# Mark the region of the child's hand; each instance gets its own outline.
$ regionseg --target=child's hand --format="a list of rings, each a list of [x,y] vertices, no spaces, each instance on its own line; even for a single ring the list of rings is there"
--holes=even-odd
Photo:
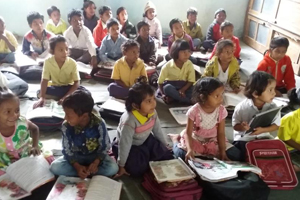
[[[86,166],[83,166],[78,163],[76,163],[73,165],[76,170],[78,175],[81,179],[85,179],[89,174]]]
[[[182,98],[185,98],[186,97],[185,92],[185,90],[181,89],[177,91],[179,92],[179,93]]]
[[[37,156],[41,154],[41,152],[39,148],[40,147],[32,147],[29,153],[31,154],[29,155],[32,155]]]
[[[155,63],[151,62],[149,62],[148,65],[151,66],[155,66]]]
[[[258,135],[265,132],[264,129],[265,128],[259,127],[258,127],[253,130],[255,131],[250,134],[252,135]]]
[[[226,151],[224,151],[220,153],[220,159],[223,160],[229,161],[230,160],[227,156]]]
[[[58,101],[58,105],[62,105],[62,104],[64,100],[64,98],[62,98]]]
[[[35,109],[39,107],[43,107],[45,103],[45,99],[44,98],[41,98],[33,105],[33,109]]]
[[[117,178],[125,174],[126,175],[130,176],[129,172],[128,174],[124,167],[119,166],[119,169],[117,173],[114,177],[115,178]]]
[[[98,61],[97,62],[97,57],[95,56],[94,55],[91,59],[90,63],[93,68],[96,67],[97,67]]]
[[[34,52],[31,54],[32,59],[36,60],[37,56],[38,58],[38,53]]]
[[[186,163],[189,159],[192,160],[196,157],[194,157],[194,152],[192,150],[188,150],[186,155],[185,158]]]
[[[244,131],[248,131],[250,128],[250,127],[247,122],[242,122],[241,125],[243,127]]]
[[[88,170],[90,174],[94,174],[98,171],[98,167],[100,163],[100,159],[96,159],[89,165]]]

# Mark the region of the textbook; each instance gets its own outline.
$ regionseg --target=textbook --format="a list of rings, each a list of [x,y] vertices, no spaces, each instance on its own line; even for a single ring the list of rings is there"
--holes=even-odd
[[[37,188],[44,184],[51,181],[56,177],[52,174],[49,169],[50,165],[43,156],[38,156],[34,157],[29,157],[23,158],[15,162],[8,166],[4,175],[0,176],[0,199],[7,200],[11,200],[20,199],[27,196],[30,196],[32,191]]]
[[[113,98],[115,97],[110,97],[108,100],[103,103],[100,107],[105,111],[113,112],[114,113],[118,114],[122,114],[126,111],[125,106],[125,102],[124,100]]]
[[[121,192],[122,187],[122,183],[116,181],[104,176],[94,176],[90,179],[82,179],[74,177],[59,176],[56,182],[48,196],[46,200],[96,200],[94,199],[101,200],[119,200]]]
[[[90,74],[93,68],[92,66],[81,62],[76,61],[78,62],[76,62],[77,64],[77,68],[78,72],[86,74]]]
[[[99,68],[110,69],[112,70],[116,61],[108,58],[108,61],[106,62],[100,61],[100,63],[98,65]]]
[[[151,170],[154,175],[156,180],[158,183],[167,182],[175,182],[193,179],[194,178],[196,177],[195,173],[187,166],[183,160],[179,158],[180,159],[175,159],[163,161],[150,161],[149,163]]]
[[[232,179],[238,177],[237,173],[238,171],[251,172],[261,175],[262,173],[261,169],[251,164],[234,161],[222,161],[218,159],[214,158],[213,160],[205,160],[198,158],[193,159],[195,160],[188,160],[189,165],[191,166],[200,177],[202,180],[210,182],[219,182]]]
[[[45,100],[45,104],[43,107],[39,107],[35,109],[31,108],[27,111],[26,118],[30,120],[31,119],[44,117],[42,118],[48,118],[55,117],[59,118],[64,119],[65,115],[65,113],[61,105],[58,105],[57,101],[53,100]]]
[[[191,106],[187,107],[181,107],[169,108],[169,110],[171,114],[177,122],[178,124],[182,125],[186,125],[187,123],[187,119],[188,117],[186,115],[187,112]]]

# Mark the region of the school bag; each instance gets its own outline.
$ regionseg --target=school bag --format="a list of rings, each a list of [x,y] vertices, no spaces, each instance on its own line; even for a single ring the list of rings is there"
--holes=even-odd
[[[31,66],[25,66],[20,68],[20,72],[19,75],[22,79],[29,80],[41,80],[42,75],[43,67],[38,65],[33,65]]]
[[[41,118],[36,118],[30,119],[31,122],[38,126],[40,131],[47,132],[51,132],[59,130],[61,130],[62,124],[64,120],[60,118],[56,117],[46,118],[48,117],[39,117]]]
[[[221,182],[215,182],[201,181],[201,185],[203,186],[203,191],[204,191],[203,195],[206,199],[219,200],[267,200],[270,192],[270,189],[264,181],[257,175],[251,172],[238,172],[238,177],[233,179]]]
[[[144,180],[142,184],[145,189],[150,193],[153,200],[198,200],[201,198],[202,194],[202,187],[198,185],[198,182],[194,179],[189,180],[180,182],[178,184],[163,182],[165,183],[159,183],[155,180],[154,175],[150,172],[149,172],[144,175]]]
[[[288,151],[284,143],[280,140],[273,139],[275,140],[259,140],[251,141],[246,144],[246,149],[248,160],[251,164],[258,166],[262,171],[263,176],[262,178],[268,186],[272,189],[292,189],[297,186],[298,180],[291,162],[290,156]]]

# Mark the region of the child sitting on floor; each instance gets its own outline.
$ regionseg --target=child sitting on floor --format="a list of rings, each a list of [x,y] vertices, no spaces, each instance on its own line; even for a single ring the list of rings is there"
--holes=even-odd
[[[212,51],[215,45],[222,36],[220,32],[220,25],[225,21],[226,17],[226,12],[222,7],[215,12],[215,18],[213,22],[209,27],[206,34],[206,38],[203,43],[203,47],[205,50]]]
[[[288,114],[283,117],[282,117],[280,125],[278,132],[278,138],[285,142],[288,149],[290,151],[292,163],[294,158],[294,154],[299,157],[300,145],[300,126],[299,122],[300,114],[300,89],[298,88],[299,89],[293,88],[295,89],[290,90],[288,94],[288,96],[290,100],[290,104],[293,106],[297,106],[298,108],[296,111],[288,113]],[[300,167],[299,163],[294,163],[294,167],[296,171],[300,171]]]
[[[127,12],[125,8],[126,7],[119,7],[117,11],[117,18],[121,26],[121,28],[120,33],[124,35],[126,37],[130,39],[132,39],[136,38],[136,34],[137,35],[135,26],[130,22],[129,23],[128,16]]]
[[[91,95],[88,91],[77,91],[65,98],[62,105],[66,114],[65,117],[66,121],[63,125],[63,134],[62,139],[63,151],[62,149],[63,156],[54,161],[51,165],[50,169],[55,175],[76,176],[84,179],[92,175],[114,176],[118,170],[118,166],[112,158],[106,153],[110,148],[109,138],[105,122],[100,116],[98,112],[93,112],[94,101]]]
[[[77,65],[75,61],[71,58],[67,56],[68,52],[68,48],[66,40],[63,36],[58,35],[50,39],[50,52],[52,55],[51,57],[45,60],[43,70],[42,77],[40,94],[40,98],[38,102],[34,104],[34,108],[44,105],[46,98],[52,98],[56,100],[59,100],[59,104],[61,104],[66,96],[72,93],[80,87],[79,79],[80,81],[79,73],[77,69]],[[52,80],[51,86],[48,87],[48,82]]]
[[[45,30],[43,26],[44,24],[44,16],[37,12],[32,12],[27,16],[27,20],[29,25],[32,30],[25,34],[23,41],[22,48],[23,55],[24,54],[28,56],[35,60],[38,56],[42,54],[46,54],[47,51],[48,53],[49,43],[49,39],[53,36],[55,36],[53,34]]]
[[[13,94],[2,88],[0,88],[0,111],[1,109],[0,118],[0,176],[3,172],[8,166],[17,160],[21,158],[29,156],[31,154],[36,155],[40,155],[40,150],[41,144],[39,144],[39,131],[38,127],[31,122],[20,115],[20,105],[19,98]]]
[[[217,78],[224,84],[226,92],[227,91],[232,91],[236,93],[240,92],[240,82],[239,65],[237,60],[233,55],[234,50],[234,46],[233,41],[225,39],[227,40],[222,40],[217,43],[216,50],[216,54],[212,59],[207,62],[203,76],[203,77],[208,76]]]
[[[156,110],[156,101],[153,89],[147,83],[146,77],[140,77],[138,81],[129,91],[128,97],[125,102],[126,110],[121,117],[117,130],[118,134],[118,146],[116,142],[112,148],[116,158],[118,158],[119,172],[118,170],[117,176],[122,176],[123,174],[140,177],[149,169],[149,161],[169,160],[174,158],[172,154],[167,147],[167,141],[163,134],[158,116]]]
[[[269,50],[266,51],[264,55],[264,59],[258,64],[257,70],[262,71],[264,71],[271,74],[271,75],[275,77],[276,81],[276,96],[282,96],[282,94],[286,94],[291,89],[295,88],[295,78],[291,60],[289,56],[286,53],[289,46],[289,42],[287,38],[280,36],[273,38],[271,41]]]
[[[139,57],[139,45],[136,41],[132,40],[127,40],[121,47],[123,53],[123,57],[117,61],[116,62],[114,66],[112,74],[111,79],[115,80],[115,83],[111,83],[108,87],[109,94],[114,97],[122,99],[126,98],[128,95],[129,89],[135,82],[138,77],[143,76],[147,77],[147,74],[145,68],[144,62]]]
[[[256,71],[252,73],[247,81],[244,93],[247,98],[238,104],[235,108],[232,118],[232,124],[234,131],[234,145],[239,148],[242,153],[241,160],[245,161],[246,151],[245,146],[247,142],[241,140],[244,132],[250,129],[249,124],[252,118],[257,114],[268,110],[276,107],[276,104],[272,102],[275,96],[276,81],[273,76],[267,73],[259,71]],[[277,130],[280,124],[280,113],[274,120],[272,125],[268,127],[257,127],[251,135],[258,135],[262,133],[271,132]]]
[[[185,131],[184,129],[180,135],[176,134],[169,134],[173,142],[173,151],[175,156],[186,160],[189,159],[193,159],[195,155],[208,155],[218,157],[223,160],[239,160],[240,156],[240,151],[226,140],[225,133],[225,120],[228,114],[224,106],[222,105],[223,101],[224,86],[218,79],[210,77],[206,77],[201,79],[195,84],[193,92],[193,98],[197,103],[189,109],[187,113],[188,120]]]
[[[112,18],[112,12],[110,7],[108,6],[103,6],[99,8],[99,12],[100,18],[96,27],[94,28],[93,33],[94,41],[97,46],[100,47],[103,39],[107,34],[107,26],[106,24],[109,19]]]
[[[93,31],[97,24],[97,21],[100,19],[96,16],[95,12],[96,10],[96,6],[94,2],[89,0],[84,0],[83,9],[82,7],[83,13],[83,22],[84,26],[85,26],[89,29],[92,34],[93,32]]]
[[[162,68],[158,79],[159,89],[163,96],[164,102],[168,104],[174,100],[182,103],[191,104],[191,100],[193,87],[193,83],[195,82],[195,71],[192,63],[189,59],[191,52],[189,43],[185,40],[181,39],[177,39],[172,45],[170,50],[170,54],[173,59],[167,62]]]
[[[67,29],[67,25],[66,23],[62,18],[61,20],[60,10],[55,6],[51,6],[51,7],[47,9],[48,16],[50,17],[46,25],[46,30],[47,30],[57,35],[59,35],[57,34],[63,35],[64,31],[68,30]]]
[[[233,24],[227,21],[226,21],[221,24],[221,28],[220,28],[222,36],[221,40],[223,39],[227,39],[232,41],[234,44],[234,55],[236,59],[240,62],[240,53],[241,49],[239,41],[239,38],[235,37],[233,34],[234,27]],[[215,55],[217,45],[215,45],[212,53],[210,59]]]
[[[149,29],[150,36],[155,38],[156,40],[156,47],[159,48],[160,48],[163,42],[162,39],[162,29],[161,24],[159,20],[156,16],[157,16],[155,5],[150,1],[148,1],[144,9],[144,15],[143,13],[144,21],[147,22],[150,26],[150,31]]]
[[[192,7],[190,7],[187,11],[187,20],[183,22],[184,31],[189,35],[190,35],[193,41],[194,49],[199,49],[201,45],[203,38],[203,36],[200,24],[197,21],[197,16],[198,12],[196,8]]]
[[[6,28],[4,19],[0,16],[0,65],[3,63],[13,63],[15,60],[15,52],[18,46],[18,43],[16,39],[13,34],[5,29]]]
[[[75,60],[86,64],[90,63],[93,67],[97,67],[98,61],[97,62],[96,51],[96,46],[94,43],[94,39],[90,30],[86,27],[83,24],[82,14],[80,10],[75,10],[73,9],[68,15],[68,20],[71,25],[64,33],[64,37],[66,38],[68,46],[69,46],[69,56]]]
[[[127,41],[127,38],[121,34],[120,33],[120,27],[119,22],[114,18],[112,18],[107,21],[107,23],[108,35],[104,37],[100,48],[99,51],[100,60],[105,63],[109,62],[109,59],[116,60],[120,59],[122,57],[122,53],[121,46],[123,43]]]

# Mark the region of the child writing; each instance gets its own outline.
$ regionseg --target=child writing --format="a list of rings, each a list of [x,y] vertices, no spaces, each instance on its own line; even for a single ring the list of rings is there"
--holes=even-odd
[[[139,45],[136,41],[132,40],[128,40],[121,46],[123,54],[123,57],[117,61],[116,62],[114,66],[112,74],[111,79],[115,80],[115,83],[111,83],[108,87],[109,94],[114,97],[122,99],[126,98],[128,96],[129,88],[134,84],[136,79],[141,76],[143,76],[147,77],[147,75],[144,62],[139,57]]]
[[[93,33],[94,41],[97,46],[100,47],[103,39],[107,34],[107,26],[106,24],[109,19],[112,18],[112,12],[110,7],[108,6],[103,6],[99,8],[99,12],[100,18],[96,27],[94,28]]]
[[[76,176],[84,179],[92,175],[97,175],[112,176],[116,174],[118,170],[118,166],[112,158],[106,153],[110,148],[109,138],[105,122],[99,115],[99,113],[93,111],[94,101],[91,95],[88,91],[77,91],[65,98],[62,105],[65,112],[65,121],[63,125],[63,132],[62,139],[63,151],[62,149],[63,156],[57,159],[51,164],[50,169],[55,175]]]
[[[288,94],[289,99],[292,106],[296,106],[299,108],[298,109],[294,111],[289,113],[283,117],[282,117],[280,125],[278,132],[278,138],[285,142],[287,147],[290,152],[292,162],[294,163],[294,167],[296,171],[300,171],[300,166],[298,162],[297,164],[292,160],[299,156],[300,146],[300,127],[299,123],[300,111],[299,107],[300,105],[300,89],[298,88],[299,89],[293,88],[295,89],[290,90]]]
[[[234,46],[233,41],[225,39],[227,40],[222,40],[217,43],[216,50],[216,54],[212,59],[207,62],[203,76],[203,77],[208,76],[217,78],[224,84],[226,92],[227,91],[232,91],[236,93],[240,92],[240,82],[239,65],[237,60],[233,55],[234,50]]]
[[[67,56],[68,52],[68,48],[66,40],[63,36],[58,35],[50,39],[50,52],[52,55],[51,57],[45,60],[43,69],[41,85],[40,94],[40,98],[37,103],[34,104],[34,108],[44,105],[46,98],[52,98],[59,101],[59,105],[63,102],[64,98],[78,89],[80,84],[79,81],[80,80],[79,73],[77,69],[77,65],[75,61],[71,58]],[[48,87],[48,81],[52,81],[52,85]]]
[[[119,7],[117,11],[117,19],[118,19],[121,26],[121,28],[120,33],[124,35],[126,37],[130,39],[132,39],[136,38],[136,34],[137,35],[135,26],[130,22],[129,23],[128,16],[127,12],[125,8],[126,7]]]
[[[247,98],[238,104],[235,108],[232,118],[232,124],[234,131],[234,145],[243,153],[241,158],[244,162],[246,153],[245,145],[247,142],[243,141],[242,137],[244,132],[250,129],[249,124],[254,115],[268,110],[276,107],[276,104],[272,102],[275,96],[276,81],[273,76],[265,72],[255,71],[250,76],[246,83],[244,93]],[[280,124],[280,114],[273,120],[273,124],[268,127],[257,127],[251,135],[258,135],[262,133],[271,132],[277,130]]]
[[[55,6],[51,6],[51,7],[47,9],[48,16],[50,17],[46,25],[46,30],[47,30],[55,34],[56,35],[61,34],[59,35],[63,35],[64,31],[68,30],[67,29],[67,25],[65,21],[61,19],[60,10]]]
[[[189,59],[190,55],[191,55],[190,46],[188,42],[182,39],[180,39],[175,41],[172,45],[170,50],[170,54],[173,59],[167,62],[162,68],[158,79],[159,89],[162,94],[164,102],[167,104],[171,103],[174,100],[182,103],[191,104],[191,99],[193,87],[193,83],[195,82],[195,71],[192,63]]]
[[[20,105],[19,98],[13,94],[2,88],[0,88],[0,111],[1,109],[0,118],[0,173],[6,169],[10,164],[21,158],[29,156],[31,154],[36,155],[40,155],[39,137],[39,131],[38,127],[31,122],[20,115]]]
[[[16,39],[13,34],[5,29],[6,28],[4,19],[0,16],[0,65],[3,63],[13,63],[15,60],[15,52],[18,46],[18,43]]]
[[[228,114],[224,106],[222,105],[223,101],[224,86],[218,79],[210,77],[206,77],[201,79],[195,84],[193,92],[193,98],[197,103],[190,108],[187,113],[188,120],[185,131],[184,129],[181,134],[169,134],[173,142],[173,151],[175,156],[184,159],[193,159],[195,155],[203,154],[204,155],[216,156],[223,160],[239,160],[240,156],[239,150],[229,143],[227,141],[225,135],[225,120]]]
[[[149,29],[150,36],[155,38],[156,40],[156,47],[160,47],[162,44],[162,29],[161,24],[159,20],[156,16],[157,16],[156,11],[155,5],[150,1],[148,1],[144,9],[144,15],[143,13],[144,21],[146,21],[150,26],[150,31]]]
[[[85,26],[89,29],[92,34],[93,32],[93,31],[97,24],[97,22],[99,19],[95,14],[96,10],[96,7],[94,2],[89,0],[84,0],[83,9],[82,7],[83,12],[83,16],[84,26]]]
[[[167,148],[167,141],[163,134],[158,116],[156,110],[156,101],[154,91],[146,81],[146,77],[140,77],[136,84],[132,86],[132,87],[129,91],[128,97],[125,102],[126,110],[121,117],[117,130],[119,146],[117,144],[113,145],[113,151],[118,161],[119,169],[117,176],[121,176],[124,174],[134,176],[142,176],[149,168],[149,161],[169,160],[174,158],[171,152]]]
[[[222,8],[221,8],[216,11],[214,16],[215,18],[211,25],[209,27],[206,34],[206,38],[203,43],[203,48],[207,50],[212,51],[216,43],[222,36],[220,32],[220,25],[225,21],[226,17],[226,11]]]
[[[295,80],[294,73],[290,57],[286,54],[289,44],[289,43],[288,39],[284,37],[279,36],[272,39],[270,44],[270,48],[265,53],[264,58],[258,65],[257,70],[262,71],[264,71],[271,74],[276,80],[276,96],[281,96],[291,89],[295,88]]]

